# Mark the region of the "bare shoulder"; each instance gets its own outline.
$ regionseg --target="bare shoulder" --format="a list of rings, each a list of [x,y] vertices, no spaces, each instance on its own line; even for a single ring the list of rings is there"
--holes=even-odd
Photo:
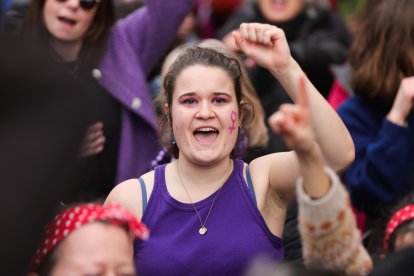
[[[268,183],[269,181],[269,175],[271,170],[277,170],[281,167],[278,165],[283,163],[284,158],[282,153],[272,153],[274,154],[270,154],[259,157],[251,161],[249,165],[249,169],[252,176],[252,177],[259,178]]]
[[[105,200],[105,204],[115,202],[121,205],[137,216],[138,219],[141,219],[142,215],[142,193],[141,186],[137,178],[129,179],[121,183],[114,187]],[[144,181],[147,195],[150,195],[152,191],[154,180],[154,172],[152,171],[141,176]]]

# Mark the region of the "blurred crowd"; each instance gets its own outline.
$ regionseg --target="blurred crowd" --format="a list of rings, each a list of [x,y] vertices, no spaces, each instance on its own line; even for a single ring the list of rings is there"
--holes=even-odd
[[[0,188],[2,197],[1,275],[279,275],[413,275],[414,235],[414,59],[414,0],[53,0],[0,0]]]

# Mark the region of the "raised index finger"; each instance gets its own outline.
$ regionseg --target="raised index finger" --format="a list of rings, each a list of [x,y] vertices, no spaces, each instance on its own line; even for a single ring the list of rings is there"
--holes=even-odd
[[[306,85],[306,79],[305,75],[302,74],[299,79],[299,94],[297,99],[297,103],[301,109],[306,110],[308,109],[308,105],[309,105],[308,101],[308,97]]]

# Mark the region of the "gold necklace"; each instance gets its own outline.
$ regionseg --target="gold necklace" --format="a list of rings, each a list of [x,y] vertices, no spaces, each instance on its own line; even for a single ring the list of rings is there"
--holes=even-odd
[[[176,167],[178,176],[182,186],[190,201],[199,219],[201,227],[200,227],[199,231],[198,231],[200,235],[202,235],[206,234],[207,230],[206,226],[205,226],[213,207],[216,200],[222,188],[230,176],[231,174],[232,169],[232,165],[230,163],[230,169],[225,180],[221,186],[216,194],[210,207],[206,217],[203,224],[200,214],[195,206],[195,205],[182,180],[180,172],[178,166],[178,162],[177,160]]]

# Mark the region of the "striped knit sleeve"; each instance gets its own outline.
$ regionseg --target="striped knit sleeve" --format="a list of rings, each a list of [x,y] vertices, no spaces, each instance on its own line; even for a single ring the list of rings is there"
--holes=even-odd
[[[303,253],[306,265],[345,273],[348,275],[366,275],[372,268],[372,261],[362,244],[359,231],[356,226],[356,222],[351,207],[349,196],[344,188],[335,172],[329,168],[325,168],[326,173],[330,176],[331,186],[329,192],[322,198],[314,199],[310,198],[303,189],[302,177],[297,180],[297,195],[299,206],[299,229],[301,236],[303,247]]]

